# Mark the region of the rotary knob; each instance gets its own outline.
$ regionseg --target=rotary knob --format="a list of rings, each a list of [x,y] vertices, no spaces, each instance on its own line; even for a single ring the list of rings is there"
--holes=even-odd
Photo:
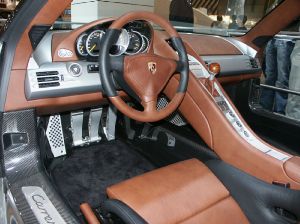
[[[82,68],[79,64],[75,63],[73,64],[71,64],[69,68],[69,71],[72,75],[73,76],[77,77],[81,75],[82,73]]]

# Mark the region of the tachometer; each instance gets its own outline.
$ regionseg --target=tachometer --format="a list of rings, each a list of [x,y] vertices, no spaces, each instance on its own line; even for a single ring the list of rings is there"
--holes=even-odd
[[[143,43],[144,41],[142,36],[139,32],[135,31],[131,31],[130,33],[129,31],[130,41],[130,42],[126,52],[126,54],[130,55],[134,55],[141,52],[141,51],[143,47]]]
[[[100,47],[99,44],[101,39],[105,33],[101,30],[96,30],[89,34],[89,36],[87,38],[86,45],[87,53],[91,56],[95,57],[99,56],[99,51]]]
[[[150,41],[149,40],[146,36],[142,35],[143,39],[143,45],[141,51],[141,53],[146,53],[146,52],[148,49],[150,45]]]
[[[83,33],[85,34],[80,35],[78,39],[77,40],[77,45],[76,43],[77,51],[79,55],[84,57],[88,55],[88,53],[86,49],[85,41],[87,36],[87,34]]]

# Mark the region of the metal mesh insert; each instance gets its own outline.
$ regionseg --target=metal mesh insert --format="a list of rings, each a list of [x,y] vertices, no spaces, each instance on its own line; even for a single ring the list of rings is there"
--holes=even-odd
[[[66,153],[65,146],[64,138],[62,128],[61,119],[60,115],[56,115],[54,116],[50,116],[48,125],[46,133],[53,155],[56,157],[63,155]]]
[[[173,124],[177,126],[182,126],[187,125],[187,123],[184,118],[180,115],[178,111],[176,111],[170,115],[166,120]],[[157,105],[157,109],[160,110],[164,108],[169,104],[169,100],[164,96],[160,97],[159,97]]]

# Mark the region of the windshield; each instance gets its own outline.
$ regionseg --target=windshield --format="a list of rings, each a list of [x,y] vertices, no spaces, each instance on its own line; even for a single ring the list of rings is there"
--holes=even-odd
[[[117,17],[127,12],[134,11],[150,11],[158,14],[171,21],[177,30],[181,32],[187,32],[213,34],[225,36],[234,35],[242,35],[250,29],[268,13],[283,1],[281,0],[262,0],[260,1],[238,0],[162,0],[99,0],[74,0],[71,4],[58,19],[53,29],[73,29],[81,25],[98,19],[110,17]]]

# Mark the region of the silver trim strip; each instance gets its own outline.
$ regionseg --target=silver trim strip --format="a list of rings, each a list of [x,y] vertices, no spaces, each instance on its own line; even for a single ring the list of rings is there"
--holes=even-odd
[[[296,95],[300,96],[300,92],[298,91],[291,90],[287,89],[280,88],[275,86],[272,86],[264,84],[260,84],[261,87],[274,90],[283,92]]]
[[[42,188],[35,186],[29,186],[25,187],[22,187],[22,191],[26,199],[30,206],[30,207],[40,224],[66,224],[66,223],[52,203]]]
[[[233,108],[217,83],[214,83],[215,90],[219,93],[220,97],[215,97],[214,99],[220,109],[223,113],[226,118],[241,137],[251,145],[257,149],[265,154],[270,156],[280,161],[284,162],[291,158],[290,156],[284,153],[278,151],[270,147],[263,142],[254,135],[251,132],[246,126],[242,120],[239,117],[234,108]]]
[[[229,38],[219,37],[226,41],[230,43],[240,50],[244,55],[247,55],[253,58],[255,58],[258,52],[256,50],[242,42],[234,38],[230,37]]]

